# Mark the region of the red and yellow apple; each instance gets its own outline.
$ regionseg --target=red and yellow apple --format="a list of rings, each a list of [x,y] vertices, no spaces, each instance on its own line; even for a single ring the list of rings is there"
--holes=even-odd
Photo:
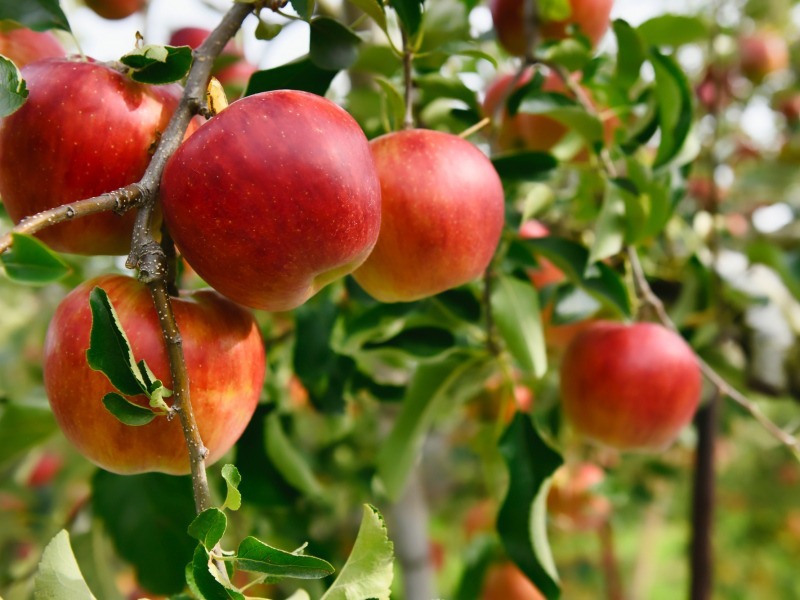
[[[352,274],[360,286],[375,298],[383,302],[407,302],[427,297],[468,282],[477,277],[487,268],[499,241],[504,221],[504,193],[500,179],[491,162],[478,148],[460,137],[439,131],[413,129],[386,134],[373,140],[370,144],[380,182],[382,201],[382,219],[380,233],[376,246],[365,262]]]
[[[574,25],[596,46],[605,34],[609,25],[613,0],[569,0],[571,14],[567,19],[556,21],[543,19],[540,14],[537,24],[539,28],[538,34],[545,40],[560,40],[569,36],[569,27]],[[525,56],[529,49],[529,43],[526,38],[525,15],[525,0],[490,0],[490,8],[499,43],[511,54],[517,56]]]
[[[59,40],[50,32],[38,32],[23,28],[17,28],[0,31],[0,54],[12,60],[19,69],[29,63],[48,58],[64,57],[66,52]]]
[[[364,261],[377,241],[380,225],[381,189],[366,137],[354,119],[340,107],[319,96],[298,91],[284,90],[251,95],[235,102],[193,134],[170,159],[163,174],[161,188],[163,214],[178,248],[192,268],[215,289],[237,302],[255,308],[283,312],[303,303],[323,286],[353,270]]]
[[[84,0],[87,6],[97,14],[105,19],[114,20],[124,19],[143,9],[148,0]]]
[[[490,566],[485,576],[480,596],[481,600],[545,600],[544,596],[520,569],[510,561],[507,561]]]
[[[153,149],[179,102],[181,88],[176,85],[154,86],[137,83],[110,67],[96,62],[62,59],[50,59],[31,63],[21,70],[29,90],[29,98],[19,110],[0,121],[0,195],[10,216],[15,222],[44,210],[118,189],[141,179],[150,160]],[[56,225],[41,231],[37,236],[56,250],[81,254],[125,254],[129,251],[134,213],[119,216],[110,212],[85,217],[75,221]]]
[[[188,452],[179,419],[160,416],[144,426],[132,427],[121,423],[101,404],[104,395],[115,390],[105,375],[90,368],[85,354],[89,346],[92,320],[88,294],[97,286],[108,294],[130,343],[135,361],[144,360],[166,387],[172,389],[168,359],[156,312],[147,287],[134,279],[119,275],[106,275],[82,283],[60,303],[49,326],[45,343],[44,384],[55,418],[67,439],[89,460],[109,471],[125,474],[155,471],[173,474],[189,473]],[[199,290],[171,300],[181,335],[190,384],[190,399],[201,438],[209,453],[206,463],[211,464],[229,450],[243,432],[257,406],[265,375],[265,354],[259,330],[251,313],[210,290]],[[147,406],[145,396],[129,397],[132,402]]]
[[[609,519],[612,508],[610,500],[595,489],[605,480],[605,473],[601,467],[591,463],[584,462],[579,464],[565,465],[558,469],[554,475],[547,499],[548,513],[558,525],[567,530],[582,531],[589,531],[598,529]]]
[[[739,66],[741,71],[747,78],[756,83],[760,83],[766,76],[778,71],[786,69],[789,65],[789,49],[785,38],[777,32],[770,30],[761,30],[748,35],[742,36],[739,40],[740,59]]]
[[[640,450],[661,451],[673,442],[682,428],[690,422],[698,406],[702,385],[699,362],[689,345],[676,333],[658,324],[645,322],[630,324],[606,321],[596,321],[582,331],[571,343],[564,354],[560,371],[560,384],[563,411],[577,433],[593,441],[620,450]]]

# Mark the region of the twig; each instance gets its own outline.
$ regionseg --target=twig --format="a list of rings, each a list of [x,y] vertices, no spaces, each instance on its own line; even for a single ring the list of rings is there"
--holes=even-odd
[[[409,42],[408,36],[405,30],[401,28],[403,51],[404,98],[405,104],[405,112],[403,124],[403,128],[408,130],[414,128],[413,105],[412,106],[413,96],[413,80],[412,76],[413,50]]]

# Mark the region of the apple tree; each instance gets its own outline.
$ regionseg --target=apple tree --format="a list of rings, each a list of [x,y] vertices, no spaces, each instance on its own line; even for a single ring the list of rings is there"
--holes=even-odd
[[[694,7],[616,0],[254,0],[172,3],[162,0],[26,0],[0,3],[0,498],[0,594],[3,598],[388,599],[672,598],[685,589],[690,597],[800,597],[793,558],[800,549],[800,514],[791,499],[800,485],[796,366],[800,284],[795,229],[800,102],[790,24],[798,13],[789,0],[719,0]],[[94,57],[82,51],[112,28],[129,36],[127,52]]]

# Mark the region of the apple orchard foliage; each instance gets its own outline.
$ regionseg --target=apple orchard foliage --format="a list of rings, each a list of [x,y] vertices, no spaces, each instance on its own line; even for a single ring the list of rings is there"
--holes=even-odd
[[[776,2],[720,3],[720,13],[663,14],[640,23],[609,19],[611,0],[490,0],[354,0],[341,4],[293,0],[278,14],[263,6],[212,63],[232,105],[209,119],[195,115],[161,177],[153,230],[169,252],[169,280],[182,290],[172,301],[184,351],[192,408],[207,456],[210,507],[197,515],[197,488],[186,474],[189,452],[174,409],[173,379],[152,298],[118,256],[128,254],[136,210],[77,217],[33,236],[13,234],[0,262],[0,557],[0,596],[9,600],[58,594],[72,598],[401,598],[422,581],[433,599],[597,598],[616,570],[633,597],[670,598],[689,578],[681,548],[687,545],[688,488],[697,438],[688,421],[716,392],[699,376],[700,359],[781,427],[797,418],[796,329],[799,289],[794,225],[772,232],[754,227],[774,203],[793,213],[799,131],[792,54],[785,43],[786,5]],[[130,29],[131,52],[112,65],[76,58],[66,15],[52,1],[2,3],[0,120],[0,224],[4,235],[24,216],[139,182],[178,105],[194,48],[208,35],[187,12],[167,51]],[[800,516],[792,503],[800,478],[792,453],[739,405],[724,402],[715,451],[718,473],[716,589],[721,597],[800,597],[793,560],[800,548]],[[274,51],[272,39],[291,34],[290,19],[309,23],[309,53],[293,62],[261,71],[247,60]],[[156,9],[162,1],[87,0],[86,6],[109,20]],[[778,132],[767,142],[750,140],[739,116],[766,104]],[[770,557],[755,579],[749,556],[757,550]],[[481,15],[493,18],[494,28],[476,32]],[[233,3],[219,2],[219,22]],[[608,561],[611,530],[617,559]],[[620,453],[631,446],[659,452]]]

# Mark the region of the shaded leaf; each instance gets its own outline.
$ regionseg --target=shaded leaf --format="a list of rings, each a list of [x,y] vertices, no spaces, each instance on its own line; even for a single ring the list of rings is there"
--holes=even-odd
[[[43,600],[50,598],[68,598],[72,600],[96,600],[85,581],[71,547],[68,532],[62,529],[47,545],[43,552],[34,581],[34,598]]]
[[[451,350],[457,341],[451,331],[438,327],[410,327],[387,340],[379,342],[365,344],[362,348],[366,351],[377,349],[384,349],[389,348],[398,350],[418,359],[430,359],[441,355]]]
[[[540,378],[547,372],[547,358],[539,307],[538,294],[529,281],[524,282],[512,277],[501,275],[494,280],[491,298],[492,314],[498,330],[502,336],[509,350],[523,370]]]
[[[8,116],[12,114],[24,104],[28,96],[28,92],[25,81],[16,65],[10,60],[0,54],[0,118]]]
[[[153,410],[143,407],[131,402],[119,394],[111,392],[105,395],[102,400],[105,408],[121,422],[130,426],[141,426],[150,423],[157,415]]]
[[[226,484],[226,498],[222,508],[237,511],[241,506],[242,497],[238,488],[241,482],[241,476],[236,466],[231,464],[227,464],[222,467],[221,474]]]
[[[192,49],[188,46],[173,47],[173,46],[148,45],[138,48],[120,58],[121,62],[131,68],[130,78],[135,81],[152,84],[164,84],[179,81],[188,73],[192,63]]]
[[[71,31],[68,21],[57,0],[0,0],[0,20],[12,21],[30,29],[38,31],[45,31],[51,29],[60,29],[70,33]]]
[[[500,177],[509,180],[540,180],[547,173],[558,167],[558,160],[549,153],[534,151],[523,151],[509,154],[494,155],[491,160]]]
[[[382,3],[377,0],[348,0],[373,19],[374,22],[385,32],[387,29],[386,17]]]
[[[389,540],[384,519],[375,507],[365,504],[358,534],[349,557],[333,584],[323,595],[320,600],[349,600],[353,598],[368,598],[378,600],[389,600],[393,575],[393,558],[394,554],[393,543]]]
[[[188,534],[200,542],[207,550],[211,550],[222,538],[227,528],[227,518],[224,512],[217,508],[213,507],[205,510],[196,516],[187,529]]]
[[[653,167],[657,168],[666,165],[680,153],[689,135],[692,122],[693,108],[692,102],[693,94],[685,73],[673,58],[662,54],[655,49],[651,49],[650,56],[655,72],[655,93],[659,110],[659,126],[661,134],[661,139]]]
[[[313,15],[316,2],[315,0],[290,0],[292,6],[295,10],[304,20],[309,21]]]
[[[546,533],[546,503],[549,480],[555,471],[563,462],[563,458],[543,441],[528,416],[518,411],[500,441],[500,451],[508,466],[509,474],[509,487],[498,515],[497,524],[498,533],[509,557],[514,561],[548,599],[557,598],[560,594],[557,575]]]
[[[41,443],[57,431],[58,427],[53,417],[52,410],[47,406],[32,406],[13,403],[4,405],[0,414],[0,466],[10,459]]]
[[[612,182],[606,182],[603,203],[595,227],[595,235],[589,255],[588,262],[593,263],[619,253],[622,249],[625,241],[626,225],[625,203],[620,186],[616,185]]]
[[[305,579],[319,579],[332,574],[335,570],[328,562],[315,557],[287,552],[270,546],[252,536],[248,536],[240,543],[236,557],[237,568],[247,571],[262,573],[272,576]]]
[[[397,13],[403,28],[410,38],[413,38],[419,30],[422,20],[422,0],[389,0],[389,4],[394,8]]]
[[[244,94],[246,96],[262,92],[283,89],[289,89],[305,91],[323,96],[327,92],[329,85],[339,71],[320,68],[308,56],[296,61],[270,69],[256,72],[251,76]]]
[[[12,233],[12,247],[0,256],[0,260],[9,279],[22,283],[41,285],[60,280],[72,271],[69,265],[59,256],[38,239],[28,235]],[[4,60],[0,56],[0,64]]]
[[[193,554],[191,562],[186,566],[185,575],[188,586],[195,596],[203,600],[245,600],[244,594],[225,586],[211,571],[217,567],[211,565],[208,551],[202,545],[198,545]]]
[[[401,128],[404,120],[406,108],[404,98],[398,89],[387,79],[380,77],[376,77],[375,81],[381,88],[383,92],[382,100],[385,104],[386,115],[390,117],[390,124],[393,130]]]
[[[309,57],[316,66],[322,69],[335,71],[348,68],[356,61],[358,54],[358,46],[361,42],[360,37],[347,27],[336,20],[326,17],[318,17],[311,21]]]

